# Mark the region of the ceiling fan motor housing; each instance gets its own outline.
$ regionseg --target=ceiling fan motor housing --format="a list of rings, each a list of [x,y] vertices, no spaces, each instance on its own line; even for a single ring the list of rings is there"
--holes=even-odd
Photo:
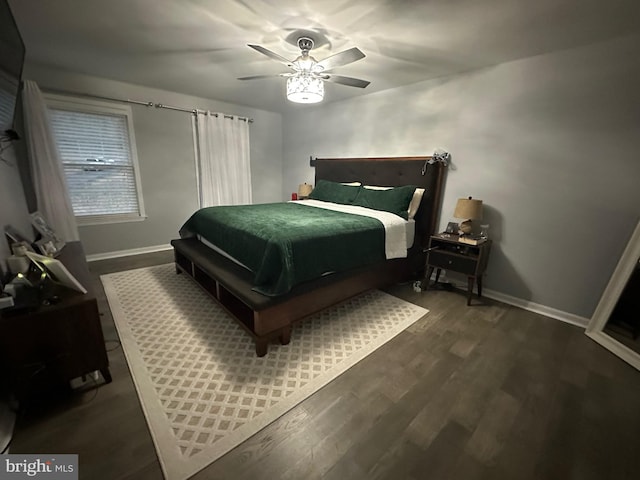
[[[314,42],[312,38],[308,37],[299,37],[297,43],[303,54],[308,54],[308,53],[314,46]]]

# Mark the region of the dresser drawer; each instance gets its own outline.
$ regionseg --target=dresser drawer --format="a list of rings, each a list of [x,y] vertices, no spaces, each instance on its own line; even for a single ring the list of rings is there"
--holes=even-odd
[[[459,255],[440,252],[436,251],[429,252],[428,264],[435,267],[449,270],[469,275],[474,275],[475,273],[477,262],[477,258],[466,257]]]

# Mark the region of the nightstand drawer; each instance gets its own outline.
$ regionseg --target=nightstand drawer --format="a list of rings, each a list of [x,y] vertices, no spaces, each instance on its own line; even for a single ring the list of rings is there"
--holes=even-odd
[[[453,271],[469,275],[474,275],[476,270],[477,262],[477,257],[469,258],[458,255],[445,253],[436,251],[429,252],[428,263],[430,265],[439,268],[447,269]]]

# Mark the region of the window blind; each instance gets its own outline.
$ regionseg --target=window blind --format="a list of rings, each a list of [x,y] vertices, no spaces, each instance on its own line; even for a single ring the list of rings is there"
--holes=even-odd
[[[140,214],[135,174],[129,141],[128,123],[126,115],[81,112],[49,107],[52,128],[63,164],[75,216],[90,216]]]

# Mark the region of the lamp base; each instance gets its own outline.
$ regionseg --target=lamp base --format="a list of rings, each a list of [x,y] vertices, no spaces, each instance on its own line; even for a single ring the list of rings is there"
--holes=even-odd
[[[468,235],[472,233],[472,224],[471,220],[467,220],[462,222],[459,224],[459,230],[461,235]]]

